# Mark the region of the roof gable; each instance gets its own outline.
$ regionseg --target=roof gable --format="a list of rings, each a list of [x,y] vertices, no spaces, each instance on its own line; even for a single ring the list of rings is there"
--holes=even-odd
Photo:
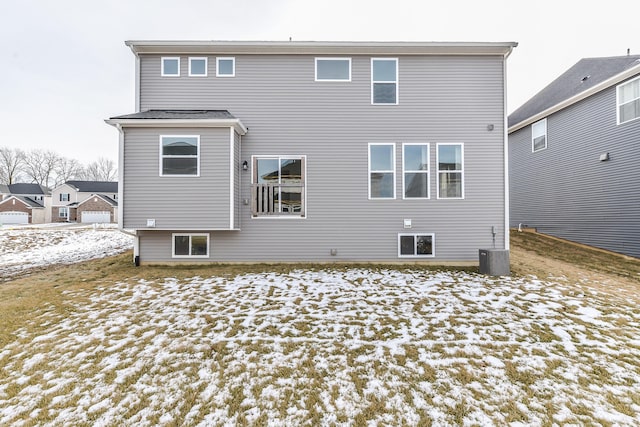
[[[102,194],[96,194],[92,196],[77,204],[77,206],[79,206],[87,202],[92,200],[92,197],[97,197],[103,200],[108,204],[113,207],[117,207],[118,206],[117,201],[106,195]]]
[[[41,204],[28,197],[15,195],[11,195],[11,196],[7,198],[2,201],[0,201],[0,204],[4,204],[7,203],[12,200],[16,200],[20,202],[29,208],[43,208],[45,207]]]
[[[633,75],[633,70],[640,74],[640,55],[628,55],[617,57],[587,58],[582,59],[508,116],[508,124],[509,128],[515,127],[542,113],[555,107],[560,109],[620,82],[613,77],[624,76],[627,71]],[[575,102],[568,102],[571,98],[575,98]],[[584,97],[578,96],[585,93]],[[568,104],[563,106],[563,102]]]
[[[75,189],[79,192],[96,193],[107,193],[118,194],[118,182],[102,181],[81,181],[73,180],[65,182],[65,184]]]

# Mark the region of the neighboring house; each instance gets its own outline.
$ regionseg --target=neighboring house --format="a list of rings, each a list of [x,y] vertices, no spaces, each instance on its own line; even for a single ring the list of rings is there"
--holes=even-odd
[[[511,225],[532,227],[543,233],[640,258],[640,55],[628,55],[619,57],[589,58],[581,60],[509,116],[509,150],[511,217]]]
[[[120,131],[120,227],[135,232],[134,256],[137,262],[351,261],[456,263],[478,266],[479,248],[495,248],[508,254],[507,144],[505,102],[505,60],[517,43],[305,42],[128,41],[136,59],[136,112],[106,120]]]
[[[51,191],[46,187],[38,184],[19,183],[7,185],[0,185],[0,224],[26,224],[31,223],[36,224],[50,222]]]
[[[72,180],[58,186],[52,192],[52,222],[71,222],[102,223],[117,222],[118,214],[118,183],[102,181],[84,181]]]

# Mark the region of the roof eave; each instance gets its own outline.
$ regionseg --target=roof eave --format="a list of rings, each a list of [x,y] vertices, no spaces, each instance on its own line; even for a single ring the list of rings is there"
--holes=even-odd
[[[517,46],[518,42],[346,42],[282,41],[212,41],[200,40],[188,41],[144,40],[131,40],[124,42],[135,54],[275,54],[303,54],[384,55],[499,55],[508,56],[512,49]]]
[[[635,75],[640,73],[640,64],[639,64],[624,71],[588,89],[550,107],[508,128],[508,133],[510,134],[557,112],[574,104],[599,92],[617,84]]]
[[[238,134],[244,135],[249,131],[239,119],[108,119],[104,121],[110,125],[114,126],[138,128],[144,128],[157,127],[161,128],[174,127],[180,128],[193,127],[207,127],[214,128],[233,127]]]

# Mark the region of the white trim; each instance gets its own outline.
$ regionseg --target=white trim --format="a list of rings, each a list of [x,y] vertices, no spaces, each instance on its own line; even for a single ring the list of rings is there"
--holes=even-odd
[[[547,149],[548,145],[548,136],[547,119],[545,118],[531,124],[531,147],[532,153],[540,152]],[[544,147],[535,149],[535,138],[540,136],[544,136]],[[541,127],[544,126],[544,132],[539,134],[534,134],[534,127]]]
[[[171,242],[172,253],[172,258],[196,258],[200,259],[205,258],[209,258],[211,253],[210,242],[210,233],[172,233]],[[189,251],[191,252],[191,237],[206,236],[206,241],[207,251],[206,255],[175,255],[175,236],[189,236]]]
[[[552,106],[512,126],[508,129],[508,133],[510,134],[525,127],[530,124],[537,121],[578,102],[597,93],[621,82],[631,77],[640,73],[640,65],[637,65],[590,88]]]
[[[229,158],[230,158],[229,168],[230,194],[230,213],[229,211],[230,217],[229,219],[230,223],[229,229],[234,229],[235,198],[234,190],[235,185],[235,177],[236,163],[234,145],[234,132],[233,128],[229,128],[230,136],[229,146],[230,152]]]
[[[319,82],[351,82],[352,78],[352,62],[350,57],[316,57],[314,63],[315,66],[314,81]],[[348,79],[318,79],[318,60],[323,61],[348,61]]]
[[[184,135],[164,134],[160,134],[159,137],[159,176],[164,177],[181,177],[179,178],[188,177],[200,177],[200,162],[201,156],[200,139],[200,135]],[[194,156],[179,156],[163,155],[163,138],[196,138],[196,144],[197,150],[196,161],[197,159],[196,168],[197,166],[196,174],[163,174],[163,158],[191,158]]]
[[[161,76],[164,77],[179,77],[180,75],[180,57],[174,57],[168,56],[170,57],[161,57]],[[177,74],[169,74],[165,72],[165,60],[177,60]]]
[[[415,233],[398,233],[397,247],[398,253],[397,253],[399,258],[420,258],[418,259],[427,258],[434,258],[436,253],[435,246],[435,233],[423,233],[417,232]],[[429,255],[420,255],[416,254],[416,249],[417,249],[415,237],[419,236],[431,236],[431,245],[432,253]],[[414,236],[414,255],[405,255],[401,254],[401,236]]]
[[[637,77],[629,80],[619,84],[616,87],[616,121],[617,125],[621,125],[627,123],[640,119],[640,115],[632,119],[621,122],[620,119],[620,88],[628,84],[632,84],[637,81],[640,86],[640,76]],[[635,102],[640,98],[636,98],[629,102]]]
[[[134,103],[135,109],[134,111],[140,111],[140,96],[141,80],[140,71],[141,69],[140,58],[138,54],[134,52],[135,58],[135,76],[134,87],[135,93],[134,97],[135,97]]]
[[[371,105],[399,105],[399,58],[383,57],[374,57],[370,59],[371,95]],[[373,65],[375,61],[395,61],[395,81],[378,80],[374,80]],[[377,83],[395,83],[395,103],[379,103],[374,102],[374,85]]]
[[[105,123],[115,126],[138,128],[155,128],[160,127],[183,128],[204,127],[211,128],[232,127],[241,135],[247,134],[248,130],[239,119],[107,119]]]
[[[188,60],[188,75],[191,77],[207,77],[208,75],[208,58],[206,57],[189,57]],[[194,74],[192,70],[192,61],[194,60],[204,60],[204,74]]]
[[[508,120],[506,112],[507,104],[507,65],[506,61],[508,54],[505,54],[505,57],[503,61],[503,136],[504,176],[504,222],[503,226],[504,236],[504,246],[505,250],[510,250],[510,231],[509,227],[510,223],[510,193],[509,189],[510,185],[509,172],[509,156],[508,133]]]
[[[295,220],[305,219],[308,217],[307,188],[307,155],[252,155],[250,166],[251,172],[250,185],[254,185],[255,174],[257,171],[253,166],[256,159],[277,159],[280,168],[281,159],[299,159],[303,160],[303,180],[304,186],[303,190],[304,212],[304,216],[300,215],[287,214],[285,215],[262,215],[254,216],[252,206],[253,200],[250,201],[250,215],[251,219],[256,219],[260,220],[267,219],[297,219]]]
[[[396,167],[397,169],[396,160],[396,143],[376,142],[378,143],[368,143],[368,173],[367,177],[368,185],[368,200],[392,200],[396,199]],[[371,146],[388,146],[392,146],[392,162],[393,170],[375,170],[375,172],[382,173],[391,173],[393,182],[392,185],[393,193],[393,197],[372,197],[371,192],[371,175],[372,171],[371,166]]]
[[[216,57],[216,77],[235,77],[235,57]],[[231,60],[232,62],[232,73],[230,74],[221,74],[219,70],[220,70],[220,68],[219,64],[221,60]]]
[[[430,195],[431,180],[430,178],[431,174],[430,155],[430,143],[402,143],[402,200],[427,200],[431,198]],[[405,146],[426,146],[427,150],[427,171],[409,170],[410,171],[405,170]],[[406,197],[405,176],[406,173],[422,173],[427,175],[427,197]]]
[[[464,171],[465,167],[464,150],[464,143],[436,143],[436,180],[437,200],[461,200],[465,199],[465,175]],[[461,162],[462,170],[446,170],[441,173],[461,173],[461,197],[441,197],[440,192],[440,174],[441,172],[439,168],[439,147],[442,146],[452,146],[450,145],[461,146]]]

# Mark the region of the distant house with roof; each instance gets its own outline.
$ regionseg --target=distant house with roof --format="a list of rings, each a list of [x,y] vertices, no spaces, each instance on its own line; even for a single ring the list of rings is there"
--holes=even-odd
[[[55,188],[52,192],[52,205],[51,214],[53,222],[74,222],[97,223],[117,223],[118,209],[118,183],[107,181],[88,181],[70,180]]]
[[[17,183],[8,185],[0,185],[0,224],[16,224],[41,223],[50,222],[51,218],[51,192],[49,188],[38,184],[24,183]]]
[[[640,258],[640,54],[626,56],[582,59],[515,111],[508,118],[510,197],[510,222],[512,227],[521,226],[532,227],[543,233]]]

